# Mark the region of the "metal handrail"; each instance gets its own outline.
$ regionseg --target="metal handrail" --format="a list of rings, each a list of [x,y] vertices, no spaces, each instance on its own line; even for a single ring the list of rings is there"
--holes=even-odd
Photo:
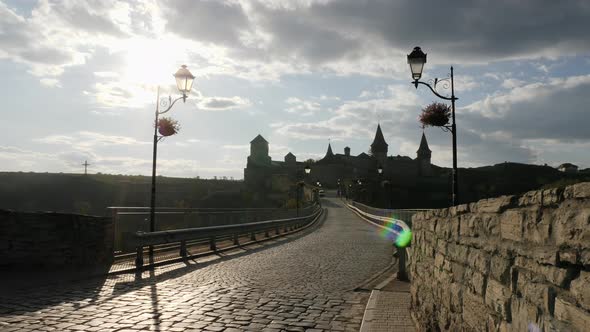
[[[238,240],[239,234],[244,234],[251,233],[251,238],[255,239],[255,232],[265,231],[267,237],[269,230],[274,229],[277,235],[280,233],[280,228],[285,227],[298,228],[316,218],[323,210],[317,205],[316,210],[311,214],[307,216],[292,218],[272,220],[240,224],[203,227],[151,232],[145,232],[139,231],[128,235],[124,242],[127,248],[136,248],[136,259],[135,263],[138,268],[143,266],[143,247],[163,244],[180,242],[180,254],[183,258],[187,256],[186,247],[186,241],[203,240],[209,240],[211,249],[216,250],[216,239],[225,236],[233,236],[234,244],[239,244]]]

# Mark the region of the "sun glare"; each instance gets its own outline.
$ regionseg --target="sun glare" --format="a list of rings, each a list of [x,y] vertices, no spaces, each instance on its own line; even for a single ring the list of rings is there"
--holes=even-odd
[[[128,42],[126,48],[126,66],[124,69],[124,80],[140,85],[167,86],[174,83],[172,76],[178,68],[186,59],[186,51],[177,42],[171,41],[144,39],[133,39]]]

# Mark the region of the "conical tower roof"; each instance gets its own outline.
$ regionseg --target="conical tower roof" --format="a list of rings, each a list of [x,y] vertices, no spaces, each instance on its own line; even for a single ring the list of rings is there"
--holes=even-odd
[[[373,143],[371,145],[371,150],[373,153],[378,152],[387,152],[388,145],[385,141],[384,136],[380,127],[379,123],[377,129]]]
[[[324,158],[332,157],[334,156],[331,146],[331,145],[329,142],[328,148],[326,154]]]
[[[418,151],[416,152],[419,154],[422,152],[431,152],[428,145],[424,132],[423,133]]]
[[[265,143],[269,143],[259,134],[249,143],[261,143],[259,142]]]

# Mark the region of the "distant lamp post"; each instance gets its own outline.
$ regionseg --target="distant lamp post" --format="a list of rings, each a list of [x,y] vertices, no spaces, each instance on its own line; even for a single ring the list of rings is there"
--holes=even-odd
[[[299,215],[299,211],[300,201],[301,191],[302,189],[305,185],[305,183],[303,179],[301,179],[297,184],[296,204],[297,218]],[[308,165],[307,164],[304,168],[305,176],[309,175],[311,172],[311,167]]]
[[[441,79],[435,78],[430,84],[425,82],[419,81],[422,76],[423,67],[426,62],[426,54],[422,52],[421,47],[415,47],[411,53],[407,57],[407,61],[410,66],[412,77],[414,81],[412,83],[417,89],[419,84],[425,85],[438,97],[445,100],[450,100],[452,105],[452,123],[450,127],[443,126],[450,131],[452,135],[453,156],[452,187],[452,206],[459,204],[458,189],[457,153],[457,146],[456,142],[457,132],[455,120],[455,101],[459,99],[454,94],[454,74],[452,65],[450,68],[450,77]],[[444,96],[437,92],[437,85],[442,83],[443,88],[449,88],[449,83],[450,81],[451,97]]]
[[[168,100],[160,100],[160,91],[159,86],[157,92],[157,102],[156,106],[154,127],[153,146],[152,184],[151,187],[150,221],[150,232],[155,232],[155,216],[156,194],[156,171],[157,149],[157,143],[164,137],[172,135],[176,133],[177,128],[160,128],[159,116],[166,113],[171,110],[175,103],[182,99],[184,103],[192,88],[194,77],[188,69],[186,65],[182,65],[174,75],[177,87],[182,96],[181,96],[173,100],[169,95]],[[149,257],[153,262],[153,246],[149,246]],[[165,110],[160,110],[161,105]],[[162,135],[158,136],[158,131]]]
[[[383,168],[380,164],[377,169],[378,174],[381,175],[383,172]]]

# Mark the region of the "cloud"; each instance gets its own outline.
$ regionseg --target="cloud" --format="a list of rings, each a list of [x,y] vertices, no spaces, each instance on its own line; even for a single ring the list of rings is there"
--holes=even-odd
[[[590,75],[562,78],[552,78],[542,82],[529,83],[515,88],[505,93],[495,93],[465,107],[460,116],[462,121],[471,127],[482,132],[491,132],[500,131],[509,133],[515,139],[556,139],[561,141],[590,140],[590,132],[586,126],[590,121],[590,115],[587,106],[590,102],[590,97],[587,92],[590,88]]]
[[[42,143],[50,144],[67,145],[76,148],[85,150],[89,148],[100,146],[129,145],[143,145],[152,144],[152,142],[143,142],[131,137],[112,135],[108,135],[95,132],[81,131],[70,135],[52,135],[40,138],[34,139],[34,141]]]
[[[249,107],[253,104],[249,99],[236,96],[232,97],[205,97],[197,102],[197,107],[202,110],[213,111],[223,111],[228,110],[245,108]]]
[[[321,104],[310,100],[304,100],[294,97],[289,97],[284,102],[290,106],[285,109],[286,112],[291,113],[296,113],[301,116],[310,116],[321,109]]]

